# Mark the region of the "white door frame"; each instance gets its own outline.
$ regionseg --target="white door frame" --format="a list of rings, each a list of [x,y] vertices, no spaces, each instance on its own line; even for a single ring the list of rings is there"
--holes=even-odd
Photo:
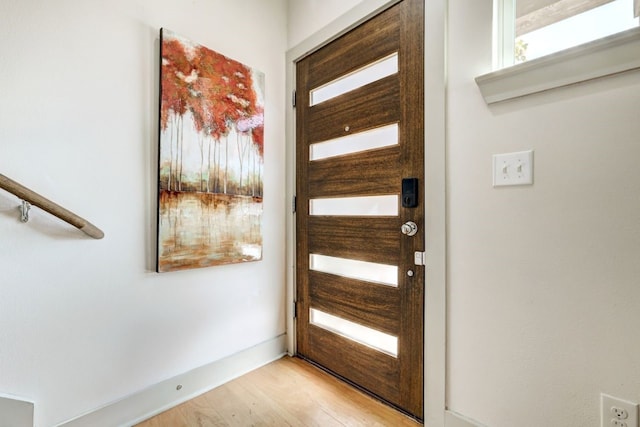
[[[425,134],[425,249],[427,256],[425,284],[425,350],[424,354],[425,404],[424,422],[427,427],[445,426],[446,333],[446,199],[445,160],[446,156],[445,111],[446,58],[445,53],[446,10],[447,0],[425,0],[425,120],[424,124]],[[295,110],[290,102],[286,111],[286,200],[288,205],[286,220],[286,306],[287,350],[292,355],[296,353],[294,308],[295,292],[295,222],[292,206],[295,188]],[[286,57],[286,93],[293,94],[295,87],[295,64],[297,60],[320,48],[400,0],[365,0],[287,52]]]

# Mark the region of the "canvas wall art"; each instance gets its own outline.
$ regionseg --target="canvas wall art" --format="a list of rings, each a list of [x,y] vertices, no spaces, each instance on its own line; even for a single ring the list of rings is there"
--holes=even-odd
[[[162,272],[260,260],[262,256],[263,170],[264,136],[264,75],[256,70],[167,30],[162,28],[160,36],[161,44],[158,221],[158,242],[157,271]]]

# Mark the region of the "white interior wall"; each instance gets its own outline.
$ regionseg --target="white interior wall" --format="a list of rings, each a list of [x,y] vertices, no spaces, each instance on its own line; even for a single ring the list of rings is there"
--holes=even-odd
[[[493,427],[511,426],[516,419],[520,427],[598,425],[600,392],[640,402],[640,342],[637,338],[640,325],[640,262],[640,169],[636,167],[639,151],[640,72],[632,72],[487,107],[472,78],[490,71],[492,0],[464,0],[449,3],[448,166],[448,290],[448,401],[450,408]],[[534,149],[534,186],[492,189],[491,154]]]
[[[640,169],[634,166],[640,156],[638,112],[640,108],[640,79],[637,71],[486,107],[473,78],[491,70],[492,0],[462,0],[448,3],[447,157],[448,289],[447,318],[447,408],[490,427],[586,426],[598,424],[600,391],[640,402],[640,342],[636,336],[640,321],[640,289],[637,285],[640,267],[636,259],[640,253]],[[492,154],[535,149],[534,186],[492,189],[491,160]],[[318,2],[295,0],[289,10],[289,48],[329,23],[314,12]],[[326,17],[339,16],[355,4],[327,4]]]
[[[284,168],[284,54],[287,43],[286,0],[201,1],[157,0],[69,0],[52,2],[28,0],[0,4],[0,172],[26,185],[93,222],[107,234],[103,240],[95,240],[34,207],[28,224],[18,221],[18,198],[0,190],[0,383],[0,392],[35,401],[35,423],[39,426],[54,425],[170,378],[284,334]],[[158,94],[158,28],[165,27],[260,70],[266,74],[265,138],[264,259],[259,262],[161,274],[154,273]]]
[[[293,48],[305,39],[318,31],[353,7],[362,2],[362,0],[288,0],[288,47]]]

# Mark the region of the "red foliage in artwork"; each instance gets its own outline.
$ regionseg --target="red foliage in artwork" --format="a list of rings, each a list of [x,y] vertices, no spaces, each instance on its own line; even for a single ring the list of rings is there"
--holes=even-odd
[[[161,105],[162,129],[166,129],[169,113],[181,116],[189,109],[194,116],[198,129],[217,139],[226,134],[228,123],[251,117],[263,109],[256,105],[257,100],[250,69],[244,65],[207,48],[198,46],[189,59],[183,45],[177,40],[163,41],[162,50],[162,101]]]
[[[256,163],[249,156],[256,152],[261,161],[264,153],[264,111],[255,89],[254,74],[250,68],[204,46],[189,44],[172,34],[162,37],[161,48],[162,63],[161,70],[161,93],[160,124],[162,132],[170,128],[171,135],[170,148],[171,152],[164,175],[166,182],[160,182],[168,189],[174,191],[184,191],[185,173],[183,169],[184,144],[183,140],[185,116],[192,121],[194,129],[201,135],[200,144],[201,159],[199,191],[228,193],[229,182],[228,164],[224,165],[225,170],[221,171],[220,144],[224,143],[228,154],[228,135],[233,131],[240,137],[247,138],[238,149],[241,173],[247,173],[242,164]],[[243,187],[242,175],[236,193],[256,194],[255,185],[250,189]],[[247,143],[254,148],[248,150]],[[243,183],[247,186],[248,179]]]
[[[184,76],[190,74],[191,66],[187,58],[184,48],[180,42],[176,40],[170,40],[163,43],[162,67],[163,69],[162,80],[161,121],[161,125],[162,129],[166,129],[170,112],[178,116],[182,115],[187,111],[189,99],[189,94],[187,86],[183,84],[184,80]]]

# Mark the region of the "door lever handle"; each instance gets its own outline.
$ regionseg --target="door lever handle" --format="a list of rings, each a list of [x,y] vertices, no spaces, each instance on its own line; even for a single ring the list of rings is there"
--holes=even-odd
[[[406,235],[409,236],[414,236],[416,233],[417,235],[418,227],[416,223],[412,221],[408,221],[401,226],[401,232]]]

